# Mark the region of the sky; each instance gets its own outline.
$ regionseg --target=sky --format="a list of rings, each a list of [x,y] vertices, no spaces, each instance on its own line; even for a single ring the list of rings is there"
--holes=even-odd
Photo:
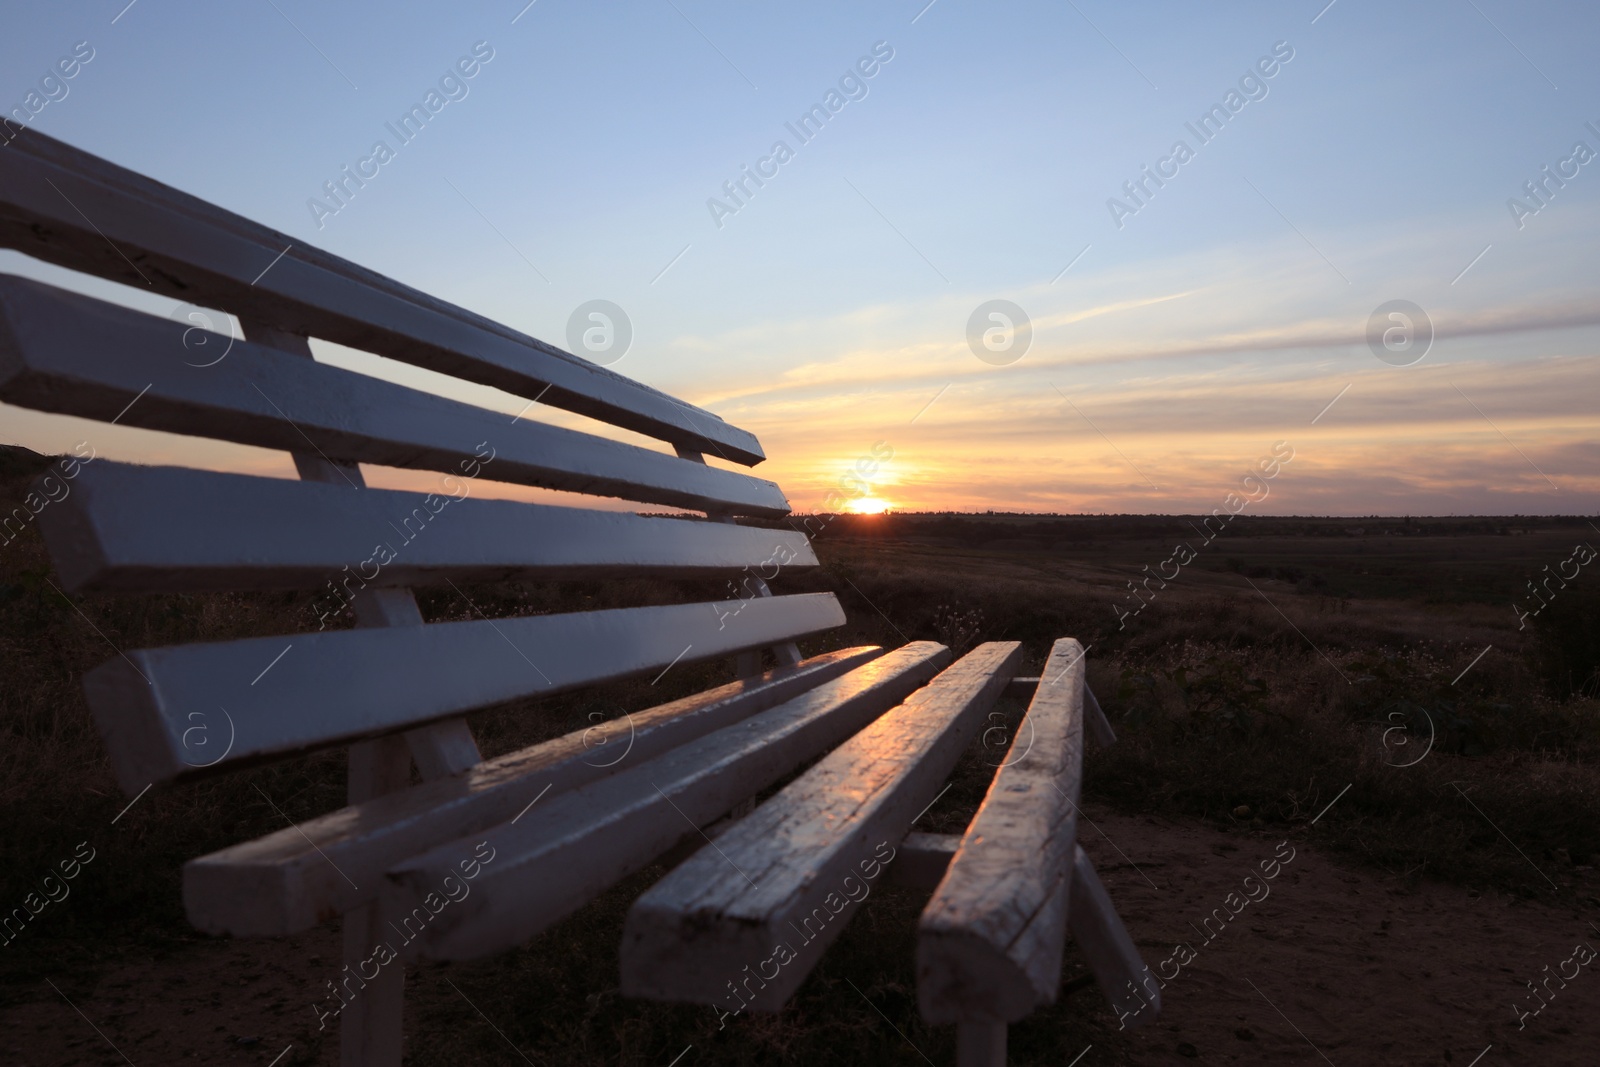
[[[782,485],[797,511],[821,509],[861,457],[883,457],[859,509],[1170,513],[1210,511],[1266,456],[1293,451],[1253,511],[1266,514],[1579,514],[1597,508],[1600,285],[1600,6],[1499,0],[1121,5],[1097,0],[725,4],[698,0],[350,5],[264,0],[225,4],[100,1],[13,12],[0,43],[0,110],[25,109],[58,58],[93,51],[27,125],[702,406],[757,434],[770,458],[754,471]],[[97,452],[117,458],[294,476],[286,455],[97,425]],[[526,401],[313,340],[317,358],[515,413]],[[169,300],[81,277],[0,249],[0,268],[162,315],[186,313]],[[0,441],[65,453],[90,424],[0,406]],[[632,339],[626,351],[581,351],[583,306],[598,299],[622,309]],[[393,153],[342,205],[323,190],[382,140]],[[388,129],[433,89],[447,101],[409,143]],[[539,407],[537,418],[610,434],[587,420]],[[369,471],[373,484],[409,484],[396,472]]]

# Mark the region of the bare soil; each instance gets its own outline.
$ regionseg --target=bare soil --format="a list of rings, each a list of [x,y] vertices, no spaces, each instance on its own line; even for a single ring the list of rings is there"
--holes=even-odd
[[[1147,1025],[1123,1029],[1095,985],[1072,980],[1085,971],[1070,948],[1064,1003],[1012,1028],[1012,1063],[1155,1065],[1194,1062],[1285,1065],[1531,1064],[1589,1066],[1600,1060],[1600,966],[1585,966],[1569,982],[1549,981],[1550,1003],[1519,1026],[1518,1013],[1538,1006],[1526,983],[1554,974],[1579,943],[1600,946],[1594,914],[1426,881],[1412,885],[1327,857],[1312,826],[1297,836],[1121,815],[1090,804],[1079,832],[1146,961],[1155,970],[1183,942],[1195,955],[1164,988],[1162,1013]],[[0,1012],[0,1061],[25,1067],[192,1062],[226,1064],[336,1064],[337,1041],[318,1032],[312,1007],[339,966],[337,930],[327,926],[290,941],[193,940],[158,958],[125,958],[100,969],[86,985],[41,984]],[[493,964],[413,967],[407,982],[407,1062],[445,1062],[444,1049],[461,1049],[448,1062],[557,1065],[564,1060],[528,1042],[513,1047],[514,1018],[493,1018],[461,990],[482,987]],[[901,1038],[869,1004],[860,1005],[863,1053],[822,1062],[889,1062],[865,1051],[884,1048],[894,1063],[954,1062],[949,1030]],[[682,1028],[680,1067],[720,1061],[714,1020],[696,1017]],[[865,928],[914,914],[918,902],[888,893],[870,900],[845,939],[882,937]],[[1251,874],[1270,891],[1223,926],[1213,915]],[[590,1050],[597,1062],[645,1062],[620,1027],[613,1048]],[[1578,900],[1600,891],[1595,871],[1548,871],[1570,885]],[[833,975],[871,991],[876,977],[853,957],[851,966],[829,965]],[[604,904],[571,921],[590,938],[613,921]],[[1293,857],[1273,880],[1263,881],[1258,864],[1293,849]],[[560,935],[536,940],[524,953],[561,953],[568,941]],[[598,1011],[617,1001],[614,984],[585,998]],[[539,995],[527,990],[523,1010],[539,1011]],[[782,1014],[749,1023],[769,1028],[783,1024]]]

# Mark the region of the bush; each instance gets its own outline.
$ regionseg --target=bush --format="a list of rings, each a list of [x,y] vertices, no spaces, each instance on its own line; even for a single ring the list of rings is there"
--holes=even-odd
[[[1600,592],[1575,586],[1560,591],[1533,619],[1537,645],[1535,661],[1543,680],[1553,695],[1562,700],[1578,695],[1592,697],[1600,696]],[[1592,585],[1597,579],[1581,574],[1578,579]]]

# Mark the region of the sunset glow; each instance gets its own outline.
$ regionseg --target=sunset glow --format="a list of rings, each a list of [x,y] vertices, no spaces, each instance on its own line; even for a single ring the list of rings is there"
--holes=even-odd
[[[286,245],[337,255],[690,403],[756,435],[767,460],[746,473],[777,484],[799,511],[1208,513],[1279,440],[1297,455],[1252,511],[1281,514],[1574,513],[1600,493],[1600,417],[1589,400],[1600,365],[1600,182],[1588,160],[1600,143],[1575,102],[1600,95],[1581,31],[1541,16],[1512,47],[1469,8],[1442,22],[1428,4],[1394,10],[1338,4],[1294,28],[1262,0],[1171,20],[1112,4],[937,5],[900,20],[865,4],[746,11],[716,48],[788,57],[760,78],[730,69],[668,4],[624,26],[584,5],[535,5],[499,38],[464,23],[447,43],[404,19],[379,28],[357,9],[321,12],[326,40],[371,40],[370,53],[395,57],[343,78],[310,48],[272,98],[242,88],[282,79],[282,60],[232,16],[137,5],[115,27],[130,38],[71,77],[71,102],[35,112],[38,130],[281,231]],[[553,405],[312,338],[315,358],[503,413],[673,454],[671,445]],[[295,474],[287,453],[157,434],[125,420],[95,427],[94,448],[110,459]],[[428,138],[372,163],[374,139],[482,34],[469,94],[430,118]],[[0,249],[0,268],[167,318],[194,310],[135,285],[103,283]],[[75,12],[44,5],[0,43],[5,69],[30,70],[81,36]],[[1374,143],[1371,108],[1418,91],[1426,114],[1399,169],[1352,166]],[[59,416],[0,405],[0,441],[69,454],[86,428]],[[606,128],[605,145],[574,168],[530,168],[528,142],[502,135],[532,124],[535,140]],[[265,138],[248,166],[188,132],[221,124]],[[1385,338],[1408,337],[1382,310],[1398,299],[1417,309],[1418,351],[1395,359]],[[193,31],[219,43],[197,67],[157,57]],[[1012,150],[974,153],[949,114],[984,115],[983,140]],[[492,467],[473,493],[531,498],[545,491],[496,479]],[[1436,39],[1452,61],[1420,73],[1411,41]],[[615,33],[603,61],[553,46]],[[664,40],[706,52],[687,83]],[[373,484],[433,487],[428,475],[382,468]],[[546,115],[527,106],[575,83],[589,87]],[[584,308],[601,297],[621,314],[602,329]],[[1365,71],[1359,107],[1333,72]],[[1594,7],[1573,4],[1563,17],[1590,26]],[[846,92],[824,74],[857,69]],[[998,69],[970,61],[977,54],[1008,56]]]

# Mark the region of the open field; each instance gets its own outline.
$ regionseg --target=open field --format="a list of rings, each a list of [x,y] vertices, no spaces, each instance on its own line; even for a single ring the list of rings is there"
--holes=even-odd
[[[1054,637],[1076,636],[1090,647],[1090,680],[1121,737],[1116,747],[1087,754],[1085,841],[1151,967],[1187,941],[1197,955],[1167,987],[1163,1017],[1150,1027],[1121,1031],[1071,948],[1062,1000],[1012,1030],[1012,1063],[1091,1064],[1286,1063],[1409,1063],[1501,1063],[1590,1064],[1600,1038],[1600,979],[1586,966],[1520,1027],[1513,1006],[1538,1007],[1527,983],[1544,983],[1581,942],[1600,945],[1600,701],[1593,700],[1600,579],[1586,566],[1521,630],[1513,604],[1536,606],[1525,584],[1600,538],[1586,519],[1239,519],[1209,543],[1181,517],[887,516],[832,519],[819,529],[820,572],[779,576],[782,591],[836,590],[852,621],[802,650],[935,638],[962,650],[983,639],[1021,639],[1035,669]],[[23,1064],[217,1062],[282,1065],[337,1062],[311,1008],[337,970],[337,930],[330,926],[289,942],[220,941],[195,934],[182,918],[178,876],[183,860],[338,805],[344,790],[339,751],[128,799],[116,790],[77,680],[119,649],[315,628],[309,594],[65,598],[32,526],[0,550],[0,693],[0,901],[7,910],[84,841],[94,853],[70,888],[0,950],[0,1061]],[[919,895],[884,885],[784,1013],[718,1022],[711,1010],[622,1000],[617,993],[616,950],[627,904],[665,870],[645,870],[523,949],[481,964],[414,968],[406,1013],[410,1063],[659,1064],[794,1064],[952,1062],[953,1033],[917,1019],[911,945]],[[714,662],[576,697],[490,708],[471,719],[488,756],[722,682],[731,668]],[[552,612],[725,594],[720,586],[640,582],[476,587],[465,590],[489,614]],[[918,828],[944,832],[966,824],[1019,722],[1021,706],[1005,703],[1003,730],[985,733]],[[1218,934],[1199,929],[1244,875],[1284,843],[1295,853],[1269,897]],[[43,459],[11,448],[0,454],[0,507],[9,513]],[[1185,540],[1195,557],[1134,601],[1128,583],[1161,569]],[[452,592],[420,597],[429,619],[461,617],[469,610]]]

